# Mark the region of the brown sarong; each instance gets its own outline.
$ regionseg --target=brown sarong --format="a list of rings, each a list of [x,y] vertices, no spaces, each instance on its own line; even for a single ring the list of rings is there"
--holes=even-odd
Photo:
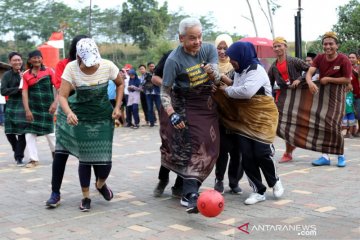
[[[227,97],[224,93],[217,91],[214,96],[214,98],[218,105],[218,110],[220,115],[220,119],[226,128],[236,133],[258,141],[270,144],[273,143],[276,133],[278,118],[278,112],[272,96],[256,95],[249,99],[236,99]]]
[[[331,154],[344,154],[344,141],[341,132],[341,124],[344,113],[345,103],[345,85],[329,84],[321,86],[317,80],[315,83],[319,87],[319,91],[316,95],[311,94],[306,84],[299,85],[297,89],[293,90],[289,89],[285,90],[282,89],[277,104],[279,112],[279,124],[277,134],[287,142],[294,146],[319,152]]]
[[[163,166],[173,171],[185,179],[195,179],[202,183],[211,172],[217,159],[219,152],[219,138],[218,119],[216,111],[216,105],[211,97],[210,88],[206,87],[197,87],[184,92],[179,92],[173,93],[172,99],[174,110],[182,116],[186,124],[186,128],[180,130],[176,129],[172,126],[166,113],[162,112],[160,115],[160,134],[163,141],[160,148],[161,154],[161,162]]]

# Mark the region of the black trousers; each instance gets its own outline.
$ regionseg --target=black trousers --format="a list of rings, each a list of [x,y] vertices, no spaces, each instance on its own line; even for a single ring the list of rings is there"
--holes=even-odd
[[[266,190],[266,186],[262,183],[261,170],[269,187],[273,187],[276,183],[278,179],[274,162],[273,158],[275,151],[275,147],[271,144],[267,144],[239,135],[238,134],[239,138],[242,156],[242,162],[244,170],[248,178],[250,186],[255,190],[253,191],[263,195]]]
[[[186,196],[192,193],[198,193],[199,189],[201,185],[202,184],[198,181],[194,179],[183,179],[183,196]]]
[[[164,181],[168,181],[169,179],[170,170],[163,166],[161,166],[159,170],[159,172],[158,179]],[[182,188],[183,186],[183,179],[179,176],[178,175],[175,181],[174,188]]]
[[[148,109],[147,101],[146,100],[146,96],[144,92],[140,92],[140,98],[142,109],[144,113],[145,121],[148,122],[149,122]]]
[[[69,155],[69,154],[55,151],[53,163],[52,168],[52,178],[51,182],[52,186],[52,192],[54,192],[60,194],[60,190],[62,183],[63,178],[65,170],[65,168]]]
[[[96,179],[107,179],[110,173],[112,166],[111,164],[107,165],[91,165],[79,164],[78,170],[79,176],[80,184],[82,188],[86,188],[90,186],[91,174],[91,167],[93,167]]]
[[[241,162],[240,144],[238,134],[228,133],[225,127],[220,124],[219,126],[220,136],[220,149],[218,158],[216,163],[216,167],[215,171],[216,179],[223,182],[227,166],[229,160],[228,176],[229,180],[229,186],[232,188],[236,187],[243,175],[244,171]],[[230,160],[228,159],[230,154]]]
[[[6,134],[6,136],[8,140],[11,145],[12,149],[14,153],[14,159],[17,160],[22,160],[24,157],[24,152],[26,145],[26,143],[25,134],[20,135],[12,134]]]

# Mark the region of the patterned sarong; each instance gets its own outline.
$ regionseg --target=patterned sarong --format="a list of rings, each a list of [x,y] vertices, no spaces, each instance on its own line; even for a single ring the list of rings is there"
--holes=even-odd
[[[217,91],[214,96],[214,98],[217,103],[221,121],[226,128],[236,133],[258,141],[270,144],[273,143],[276,133],[278,118],[278,112],[275,104],[273,98],[269,96],[257,95],[254,96],[250,99],[235,99],[225,96],[223,92]]]
[[[211,172],[219,154],[219,137],[218,120],[216,112],[216,105],[212,99],[209,88],[198,87],[192,89],[187,92],[180,92],[174,93],[172,100],[175,111],[181,115],[185,119],[186,125],[186,129],[176,130],[170,123],[167,114],[163,112],[159,115],[161,124],[160,133],[162,139],[161,154],[161,161],[163,166],[175,172],[184,178],[189,179],[195,179],[202,183]]]
[[[56,126],[56,151],[69,153],[77,157],[82,164],[101,165],[111,164],[112,146],[114,126],[112,118],[112,107],[107,95],[107,83],[99,85],[95,86],[77,87],[75,94],[68,98],[69,105],[73,112],[77,115],[78,121],[78,125],[74,126],[67,125],[67,118],[60,107],[59,110]]]
[[[333,84],[321,85],[316,80],[315,84],[319,87],[319,92],[314,95],[310,93],[306,84],[300,86],[295,90],[281,90],[277,105],[279,110],[279,124],[277,134],[286,141],[292,145],[302,148],[324,153],[333,154],[343,154],[344,150],[344,141],[341,132],[341,122],[344,114],[345,102],[345,85],[337,85]]]
[[[6,101],[5,122],[5,134],[17,134],[19,135],[24,134],[28,123],[27,123],[24,109],[22,100],[22,96],[21,92],[16,94],[9,96],[9,98],[7,102]]]
[[[34,118],[34,121],[28,123],[25,133],[31,133],[35,134],[39,136],[46,135],[54,132],[53,115],[49,113],[49,109],[51,105],[54,100],[54,96],[52,84],[49,76],[48,75],[39,80],[35,85],[29,87],[28,91],[29,101],[29,106]]]

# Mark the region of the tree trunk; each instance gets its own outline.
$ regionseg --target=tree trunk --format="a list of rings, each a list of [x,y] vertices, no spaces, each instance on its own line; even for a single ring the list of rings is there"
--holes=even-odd
[[[252,21],[254,28],[256,36],[257,37],[258,37],[258,33],[256,25],[255,20],[253,13],[252,8],[250,4],[249,0],[246,0],[246,1],[248,5],[251,16]]]

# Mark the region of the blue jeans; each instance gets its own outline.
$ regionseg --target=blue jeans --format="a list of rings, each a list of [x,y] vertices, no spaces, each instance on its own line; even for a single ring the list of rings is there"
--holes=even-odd
[[[5,117],[4,116],[4,108],[5,104],[0,104],[0,123],[1,125],[4,124]]]
[[[127,117],[127,123],[131,122],[133,117],[135,125],[139,125],[140,121],[139,116],[139,109],[138,104],[134,104],[132,105],[127,107],[127,116],[130,116],[128,117],[130,118]],[[129,110],[129,114],[128,112]]]
[[[146,99],[148,110],[148,115],[150,124],[153,125],[155,121],[153,111],[154,113],[154,103],[155,105],[158,113],[159,115],[161,101],[160,96],[161,95],[151,94],[146,94]]]

